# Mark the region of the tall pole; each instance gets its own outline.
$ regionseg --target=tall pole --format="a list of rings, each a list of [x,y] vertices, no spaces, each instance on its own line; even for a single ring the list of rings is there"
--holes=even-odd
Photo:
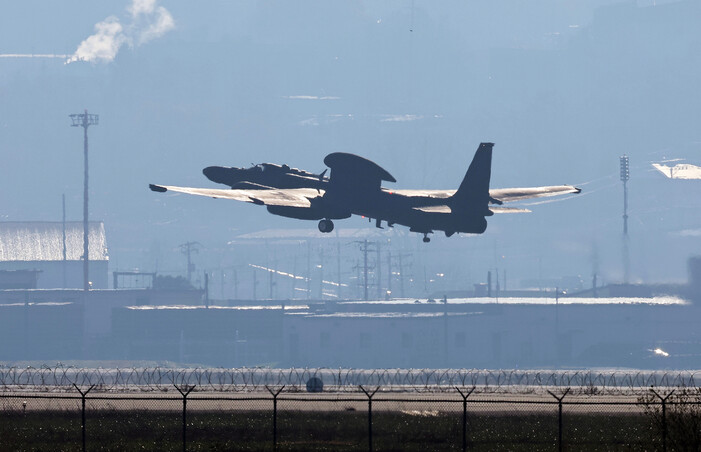
[[[311,298],[311,245],[309,241],[307,241],[307,282],[306,286],[307,292],[307,299],[310,300]]]
[[[368,249],[368,241],[364,240],[363,244],[364,262],[364,268],[364,300],[367,301],[368,299],[368,261],[367,257]]]
[[[626,285],[629,281],[629,256],[628,223],[628,217],[627,212],[628,204],[627,193],[628,195],[627,186],[627,182],[630,178],[629,171],[629,160],[628,156],[624,154],[624,155],[620,157],[620,179],[623,184],[623,248],[624,281]]]
[[[293,270],[292,274],[295,276],[291,279],[292,290],[291,288],[291,294],[289,297],[291,300],[296,298],[297,273],[297,253],[294,254],[293,263]]]
[[[234,299],[237,300],[238,300],[238,280],[237,273],[236,269],[233,270],[234,286]]]
[[[83,289],[85,292],[89,291],[89,235],[88,212],[88,136],[87,132],[90,125],[97,125],[99,121],[98,115],[94,114],[88,114],[87,108],[83,114],[74,114],[70,115],[73,127],[83,127],[84,131],[84,192],[83,215],[83,277]]]
[[[62,196],[62,262],[62,266],[63,288],[65,289],[67,285],[66,280],[66,269],[67,259],[66,236],[66,222],[65,199],[65,193]]]
[[[381,242],[377,240],[376,245],[376,266],[375,270],[377,289],[377,299],[381,301],[384,297],[382,295],[382,280],[381,257]]]
[[[339,301],[342,299],[342,295],[341,272],[341,249],[340,242],[338,239],[338,231],[337,234],[337,279],[338,283],[337,290],[337,298]]]
[[[84,133],[84,192],[83,215],[83,255],[84,259],[83,268],[83,278],[84,282],[83,289],[85,292],[89,291],[89,223],[88,199],[89,195],[88,190],[88,181],[89,177],[88,168],[88,138],[87,131],[88,127],[87,122],[87,111],[86,109],[83,123]]]
[[[400,253],[398,257],[399,262],[399,266],[400,286],[400,295],[403,299],[405,297],[404,286],[404,274],[402,262],[402,254]]]
[[[368,292],[368,273],[369,269],[368,262],[368,258],[369,244],[367,238],[366,240],[354,242],[360,244],[360,249],[363,253],[363,263],[362,267],[363,271],[363,280],[362,278],[363,294],[364,300],[368,300],[369,295]],[[360,281],[360,276],[358,273],[358,281]],[[360,268],[358,265],[358,271]]]
[[[319,268],[319,299],[322,300],[324,299],[323,285],[324,283],[324,272],[323,274],[324,266],[324,254],[323,249],[321,246],[319,249],[319,256],[320,264],[316,266]]]
[[[253,300],[256,300],[257,298],[257,283],[258,285],[257,278],[257,272],[255,268],[253,268]]]
[[[205,271],[204,275],[205,285],[205,307],[209,309],[209,276],[208,272]]]
[[[391,249],[388,249],[387,254],[388,277],[387,282],[387,290],[388,296],[392,296],[392,280],[393,276],[392,271],[392,260]]]
[[[269,272],[269,299],[272,300],[274,299],[274,285],[275,283],[273,278],[275,271],[270,271],[273,269],[269,269],[268,274]],[[275,265],[275,262],[272,263]]]
[[[192,283],[191,277],[194,270],[194,265],[191,260],[191,253],[196,253],[199,251],[196,247],[201,244],[198,242],[186,242],[186,243],[179,245],[182,253],[186,255],[187,259],[187,278],[189,283]]]

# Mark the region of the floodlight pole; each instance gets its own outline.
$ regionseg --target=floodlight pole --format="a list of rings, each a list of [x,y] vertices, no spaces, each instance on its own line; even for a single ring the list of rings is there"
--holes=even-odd
[[[90,125],[98,125],[99,117],[97,114],[88,114],[87,108],[83,114],[73,114],[69,115],[72,121],[72,127],[83,127],[84,131],[84,192],[83,215],[83,277],[83,289],[85,292],[89,291],[89,250],[88,195],[88,136],[87,132]]]
[[[620,157],[620,179],[623,184],[623,193],[624,197],[623,212],[623,253],[624,275],[624,283],[627,284],[629,280],[629,259],[628,226],[628,217],[627,213],[628,205],[628,199],[627,182],[630,178],[629,169],[629,160],[628,156],[624,154],[624,155]]]

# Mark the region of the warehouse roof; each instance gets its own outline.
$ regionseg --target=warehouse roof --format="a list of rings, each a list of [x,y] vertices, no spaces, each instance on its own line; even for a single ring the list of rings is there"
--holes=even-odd
[[[0,222],[0,261],[59,261],[63,259],[63,222]],[[90,260],[97,261],[107,261],[108,257],[104,224],[100,222],[89,222],[89,237],[90,245],[89,250]],[[66,222],[66,260],[81,260],[83,253],[83,222]]]

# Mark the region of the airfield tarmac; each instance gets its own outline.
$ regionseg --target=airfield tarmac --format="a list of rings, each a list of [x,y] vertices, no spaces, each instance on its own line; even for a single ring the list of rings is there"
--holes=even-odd
[[[396,393],[378,392],[372,397],[372,412],[400,412],[425,416],[463,412],[463,398],[458,393]],[[182,412],[183,398],[177,391],[142,393],[90,393],[86,398],[86,410]],[[500,394],[473,394],[467,400],[467,413],[480,413],[496,415],[557,413],[558,407],[557,400],[550,394]],[[368,398],[364,394],[352,393],[281,393],[276,400],[279,411],[330,412],[349,411],[363,412],[368,410]],[[273,398],[269,392],[250,392],[237,394],[216,392],[193,392],[187,398],[187,412],[224,412],[273,411]],[[3,392],[0,396],[0,411],[67,411],[80,410],[81,398],[78,394],[63,393]],[[563,401],[563,413],[578,413],[643,414],[643,408],[638,402],[638,397],[631,395],[594,395],[568,394]]]

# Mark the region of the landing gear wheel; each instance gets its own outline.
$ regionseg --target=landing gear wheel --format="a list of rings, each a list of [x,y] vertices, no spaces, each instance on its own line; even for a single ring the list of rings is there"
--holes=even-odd
[[[334,225],[332,221],[327,219],[324,219],[319,221],[318,226],[319,231],[323,233],[329,233],[333,231],[334,227]]]
[[[429,243],[431,239],[426,235],[428,234],[424,234],[423,241],[425,243]]]

